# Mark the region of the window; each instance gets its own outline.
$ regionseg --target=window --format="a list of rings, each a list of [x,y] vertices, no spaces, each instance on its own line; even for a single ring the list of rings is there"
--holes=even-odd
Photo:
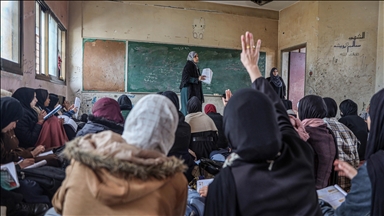
[[[62,83],[65,79],[65,48],[66,30],[51,11],[44,1],[36,1],[36,73],[37,77],[46,80],[50,80],[56,82]]]
[[[5,71],[22,74],[21,65],[21,40],[22,36],[21,31],[22,24],[21,21],[22,9],[20,1],[1,1],[1,69]]]

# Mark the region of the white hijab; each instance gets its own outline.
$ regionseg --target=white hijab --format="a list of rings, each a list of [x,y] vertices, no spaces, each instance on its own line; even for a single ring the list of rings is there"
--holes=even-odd
[[[173,144],[178,123],[178,113],[173,103],[167,97],[160,95],[152,94],[144,97],[136,104],[129,114],[126,120],[124,130],[122,136],[126,141],[127,143],[143,149],[150,149],[157,150],[166,155],[167,155]]]

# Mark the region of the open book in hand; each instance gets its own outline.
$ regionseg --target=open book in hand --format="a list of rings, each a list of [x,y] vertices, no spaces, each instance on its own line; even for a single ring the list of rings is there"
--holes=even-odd
[[[321,189],[317,190],[318,198],[323,200],[327,202],[335,209],[341,205],[345,200],[345,197],[347,194],[339,185],[335,184],[336,185],[326,187],[326,188]]]
[[[1,187],[6,190],[11,190],[19,187],[20,186],[17,175],[15,165],[13,162],[8,163],[3,165],[1,165]]]
[[[61,115],[57,117],[60,118],[64,120],[64,123],[62,124],[70,125],[72,129],[76,132],[77,132],[78,126],[76,122],[72,119],[67,116],[63,115]]]
[[[204,68],[201,75],[204,76],[205,76],[205,80],[202,80],[202,82],[209,84],[211,84],[213,73],[211,69],[209,68]]]
[[[63,106],[59,105],[55,108],[44,117],[44,120],[46,120],[58,112],[62,107]]]
[[[212,183],[214,179],[213,178],[211,179],[206,179],[198,180],[196,183],[196,191],[198,192],[202,187],[207,186],[211,183]]]

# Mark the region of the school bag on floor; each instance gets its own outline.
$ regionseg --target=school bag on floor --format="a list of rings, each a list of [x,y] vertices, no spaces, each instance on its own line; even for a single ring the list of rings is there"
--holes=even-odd
[[[18,170],[18,176],[20,180],[23,179],[28,179],[37,182],[44,191],[45,194],[51,199],[52,199],[58,188],[61,186],[62,182],[65,178],[65,169],[56,167],[47,166],[43,166],[41,167],[26,169],[24,169]]]

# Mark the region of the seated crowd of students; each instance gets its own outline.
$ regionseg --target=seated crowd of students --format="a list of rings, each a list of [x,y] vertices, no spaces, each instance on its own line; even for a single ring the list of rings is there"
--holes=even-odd
[[[45,115],[59,106],[59,97],[43,89],[19,88],[13,94],[2,90],[1,105],[1,164],[14,162],[19,173],[29,166],[45,159],[48,166],[66,173],[61,185],[51,196],[36,179],[20,178],[20,187],[13,190],[1,189],[1,205],[6,207],[6,215],[197,215],[190,212],[188,199],[192,183],[203,176],[198,164],[203,159],[225,162],[211,184],[197,191],[204,201],[204,215],[384,215],[384,89],[372,96],[366,121],[357,114],[357,104],[351,100],[345,100],[339,106],[342,118],[336,119],[338,107],[335,100],[314,95],[308,95],[299,100],[297,112],[293,112],[278,96],[267,80],[262,77],[257,65],[261,41],[254,42],[253,34],[247,32],[241,38],[242,49],[241,60],[251,79],[251,88],[239,90],[233,94],[227,89],[226,94],[224,116],[218,113],[214,104],[208,104],[203,108],[199,98],[191,97],[187,104],[187,116],[180,112],[179,98],[175,92],[166,91],[148,95],[139,100],[134,106],[127,95],[123,95],[116,100],[107,97],[97,100],[92,109],[92,114],[84,114],[78,119],[74,118],[77,108],[65,101],[62,110],[50,117]],[[344,202],[335,209],[328,203],[318,198],[316,190],[335,184],[340,185],[348,194]],[[67,118],[76,124],[66,124]],[[53,151],[43,156],[39,154]]]

